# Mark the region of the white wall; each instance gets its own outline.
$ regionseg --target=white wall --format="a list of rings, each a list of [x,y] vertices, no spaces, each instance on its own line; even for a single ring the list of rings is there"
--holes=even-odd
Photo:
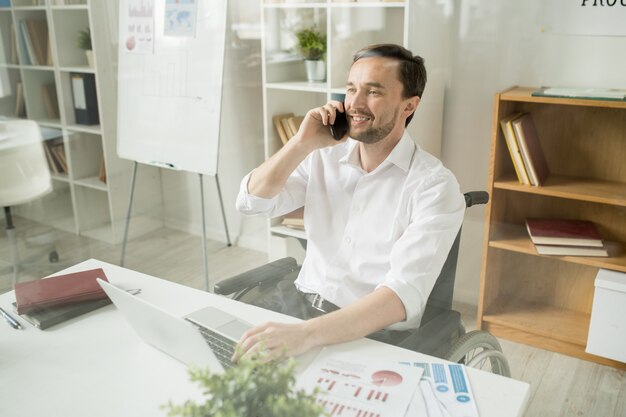
[[[541,33],[540,29],[543,16],[542,0],[456,0],[454,4],[450,65],[450,77],[446,85],[442,158],[445,164],[457,175],[463,190],[486,189],[487,183],[491,126],[495,93],[512,85],[533,86],[576,86],[626,88],[626,37],[565,36]],[[477,208],[467,212],[464,227],[455,295],[459,301],[477,304],[484,232],[485,209]]]

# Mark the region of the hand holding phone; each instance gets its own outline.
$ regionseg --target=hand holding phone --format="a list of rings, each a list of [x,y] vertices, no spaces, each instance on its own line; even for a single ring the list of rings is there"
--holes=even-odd
[[[348,125],[347,116],[345,112],[340,112],[338,109],[335,113],[335,120],[334,124],[329,124],[330,132],[334,139],[338,141],[342,139],[348,131]]]

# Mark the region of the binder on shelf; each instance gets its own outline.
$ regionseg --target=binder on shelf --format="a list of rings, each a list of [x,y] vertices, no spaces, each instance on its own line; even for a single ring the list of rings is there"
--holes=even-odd
[[[86,125],[95,125],[99,124],[99,120],[97,96],[95,80],[95,75],[86,73],[70,73],[72,87],[73,99],[76,123]]]

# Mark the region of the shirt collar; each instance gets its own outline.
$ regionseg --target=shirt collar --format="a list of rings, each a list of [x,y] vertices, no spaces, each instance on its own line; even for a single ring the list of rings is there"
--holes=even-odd
[[[417,146],[413,141],[406,130],[405,130],[400,140],[382,164],[388,162],[395,165],[404,171],[407,172],[412,161],[414,152]],[[360,157],[358,151],[358,142],[350,137],[347,142],[346,151],[346,155],[342,157],[339,161],[341,163],[352,165],[360,169]]]

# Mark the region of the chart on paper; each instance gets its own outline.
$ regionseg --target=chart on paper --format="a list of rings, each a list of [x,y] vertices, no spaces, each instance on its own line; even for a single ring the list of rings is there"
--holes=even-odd
[[[351,356],[344,354],[333,354],[324,350],[297,381],[300,386],[310,392],[316,389],[320,390],[315,399],[329,416],[354,417],[380,417],[404,415],[421,375],[422,369],[398,366],[378,361],[371,358],[361,358],[357,361]]]

